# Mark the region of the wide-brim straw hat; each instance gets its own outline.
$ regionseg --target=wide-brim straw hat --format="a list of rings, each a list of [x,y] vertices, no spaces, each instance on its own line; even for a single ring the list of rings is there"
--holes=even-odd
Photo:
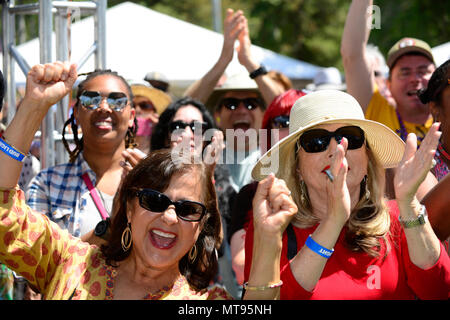
[[[131,87],[133,96],[143,96],[149,99],[155,107],[158,114],[160,115],[165,110],[172,100],[170,96],[161,90],[151,87],[147,85],[139,84],[132,84]]]
[[[386,126],[376,121],[366,120],[359,104],[352,96],[344,92],[336,90],[322,90],[307,94],[296,101],[291,110],[289,128],[289,135],[277,143],[258,160],[252,171],[252,177],[256,180],[262,180],[272,172],[280,179],[289,180],[295,175],[292,171],[295,166],[295,146],[302,133],[309,129],[322,124],[338,123],[358,126],[364,131],[367,143],[375,156],[384,168],[396,167],[401,160],[404,152],[405,144],[396,133]]]

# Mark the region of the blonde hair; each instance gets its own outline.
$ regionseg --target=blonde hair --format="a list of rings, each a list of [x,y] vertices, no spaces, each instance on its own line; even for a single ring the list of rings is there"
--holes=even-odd
[[[384,198],[385,178],[384,170],[367,144],[366,149],[368,157],[368,172],[364,187],[362,182],[360,199],[352,211],[349,219],[346,224],[345,244],[351,250],[356,252],[361,251],[365,252],[371,256],[378,257],[381,246],[381,240],[388,244],[387,238],[390,226],[390,216]],[[293,173],[286,181],[287,185],[292,192],[292,196],[298,207],[298,213],[294,217],[292,222],[296,227],[303,228],[309,228],[320,222],[319,218],[314,215],[308,194],[307,187],[305,183],[301,181],[297,173],[297,167],[298,161],[294,161]]]

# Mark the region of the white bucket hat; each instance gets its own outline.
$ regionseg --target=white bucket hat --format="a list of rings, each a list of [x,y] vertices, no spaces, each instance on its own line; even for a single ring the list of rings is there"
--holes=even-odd
[[[306,89],[310,91],[315,91],[328,89],[332,89],[344,91],[346,90],[346,85],[342,82],[341,75],[338,69],[334,67],[330,67],[328,68],[324,68],[319,70],[316,74],[314,78],[314,82],[306,86]]]
[[[302,133],[309,129],[321,124],[335,123],[339,123],[358,126],[364,131],[366,140],[372,151],[383,167],[388,168],[397,166],[403,156],[405,144],[392,130],[381,123],[365,119],[361,108],[357,101],[350,95],[344,92],[336,90],[320,90],[306,95],[298,99],[291,109],[289,127],[289,135],[277,143],[258,160],[252,171],[252,177],[256,180],[262,180],[272,172],[279,178],[286,180],[293,176],[292,169],[294,168],[295,156],[295,146]]]

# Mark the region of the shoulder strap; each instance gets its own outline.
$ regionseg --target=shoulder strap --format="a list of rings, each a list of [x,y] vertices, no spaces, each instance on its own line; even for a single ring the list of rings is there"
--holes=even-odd
[[[296,256],[297,252],[297,243],[296,236],[295,232],[291,223],[287,226],[286,230],[288,239],[288,243],[287,254],[288,260],[290,260]]]
[[[83,173],[82,177],[85,183],[88,188],[92,198],[103,220],[105,220],[110,217],[109,216],[108,212],[106,210],[103,205],[95,188],[92,183],[92,182],[87,173]]]

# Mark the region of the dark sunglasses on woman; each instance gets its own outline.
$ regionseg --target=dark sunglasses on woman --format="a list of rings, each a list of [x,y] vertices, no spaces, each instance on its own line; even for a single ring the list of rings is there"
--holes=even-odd
[[[300,136],[299,141],[301,146],[306,152],[311,153],[316,153],[325,151],[328,147],[332,137],[334,138],[339,144],[344,136],[348,141],[348,149],[351,150],[361,148],[364,143],[365,139],[364,131],[360,128],[356,126],[345,126],[340,128],[333,132],[328,131],[324,129],[312,129],[305,132]]]
[[[229,97],[231,98],[226,98],[222,99],[219,105],[224,107],[230,110],[236,110],[239,106],[241,102],[243,103],[245,107],[249,110],[253,110],[257,108],[262,106],[262,102],[260,99],[256,98],[247,98],[241,99],[235,98]]]
[[[289,115],[281,115],[272,119],[272,128],[277,129],[288,128],[289,126]]]
[[[191,127],[192,132],[195,132],[195,130],[199,130],[203,134],[209,127],[207,123],[206,122],[194,121],[187,123],[183,121],[179,120],[169,123],[169,132],[172,133],[177,130],[183,130],[187,127]]]
[[[149,211],[156,212],[164,212],[170,205],[174,205],[176,214],[180,219],[191,222],[196,222],[201,220],[206,213],[206,207],[201,203],[193,201],[188,200],[184,200],[172,201],[169,197],[164,194],[154,190],[150,189],[142,189],[136,191],[136,196],[138,197],[140,206],[145,209]]]
[[[90,110],[96,110],[100,105],[103,99],[106,98],[107,102],[111,109],[117,112],[121,111],[125,108],[128,103],[128,99],[125,93],[121,92],[110,92],[107,97],[102,96],[99,92],[95,91],[85,91],[80,95],[79,99],[82,106]]]

